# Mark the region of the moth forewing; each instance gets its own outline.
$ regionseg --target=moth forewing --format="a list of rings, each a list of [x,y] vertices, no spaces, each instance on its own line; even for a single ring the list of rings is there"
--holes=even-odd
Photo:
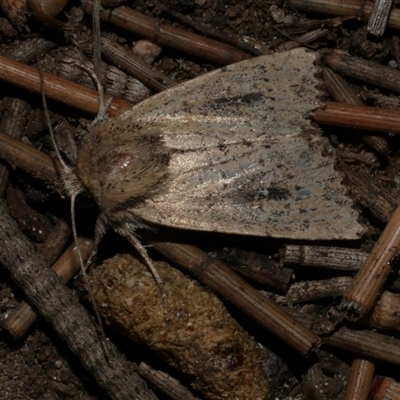
[[[326,151],[330,146],[328,142],[308,119],[310,113],[321,105],[322,94],[318,77],[318,54],[304,49],[296,49],[288,52],[254,58],[211,72],[154,96],[112,120],[101,122],[90,133],[86,141],[90,146],[96,141],[96,153],[83,147],[77,163],[77,172],[86,187],[91,190],[107,220],[113,225],[132,219],[179,228],[228,233],[310,240],[357,239],[365,230],[357,220],[358,216],[334,166],[333,151]],[[90,189],[83,172],[90,163],[101,172],[94,189]],[[97,192],[110,199],[111,205],[103,208]]]

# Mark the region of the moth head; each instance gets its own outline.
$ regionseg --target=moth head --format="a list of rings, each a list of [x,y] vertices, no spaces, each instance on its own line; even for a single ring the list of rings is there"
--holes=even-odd
[[[84,139],[78,155],[75,171],[77,178],[86,191],[93,197],[102,213],[111,218],[113,213],[124,208],[130,208],[162,191],[168,179],[168,165],[170,157],[170,152],[162,143],[160,134],[149,127],[133,123],[129,120],[117,117],[104,120],[94,124]]]

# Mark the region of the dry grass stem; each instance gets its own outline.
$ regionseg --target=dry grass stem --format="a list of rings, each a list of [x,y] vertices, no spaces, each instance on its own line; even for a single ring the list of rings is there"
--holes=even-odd
[[[102,38],[102,52],[105,56],[107,58],[115,64],[120,66],[126,72],[157,92],[162,91],[177,84],[175,81],[155,68],[143,61],[142,59],[130,52],[122,46],[106,38]]]
[[[363,359],[354,359],[351,366],[346,392],[344,400],[367,400],[369,395],[370,388],[374,373],[375,368],[375,364],[369,360]]]
[[[360,18],[364,21],[368,21],[370,15],[373,7],[373,2],[358,0],[342,0],[333,2],[329,0],[290,0],[291,5],[299,11],[314,13],[318,13],[344,17],[349,17]],[[387,26],[392,28],[399,29],[400,27],[400,11],[396,9],[393,9],[390,14],[388,19]]]
[[[373,328],[383,330],[393,330],[399,332],[400,330],[400,294],[393,293],[386,291],[382,293],[373,310],[368,322]]]
[[[358,271],[363,263],[365,262],[369,254],[361,250],[342,247],[294,245],[285,245],[283,251],[282,263],[287,264],[298,264],[310,267],[324,268],[348,271]]]
[[[325,57],[324,62],[328,67],[341,74],[355,78],[363,82],[367,82],[373,85],[377,86],[396,92],[400,92],[400,71],[396,69],[381,64],[376,62],[353,56],[342,50],[336,50]]]
[[[372,34],[376,36],[382,36],[385,31],[386,27],[392,8],[393,4],[393,0],[376,0],[373,7],[369,18],[368,25],[368,31]]]
[[[389,194],[366,174],[358,171],[354,168],[344,167],[339,167],[344,173],[352,194],[355,199],[363,206],[367,208],[372,215],[382,221],[388,222],[398,204],[398,200]]]
[[[46,97],[83,110],[93,114],[97,114],[99,110],[99,99],[97,91],[88,88],[47,73],[43,73],[44,85],[44,90]],[[7,58],[0,55],[0,79],[36,93],[41,93],[41,88],[39,72],[37,69]],[[107,112],[111,116],[119,114],[131,108],[131,105],[120,99],[113,99]],[[110,96],[104,96],[107,102]]]
[[[393,256],[399,251],[400,245],[400,206],[398,206],[395,211],[365,263],[355,277],[353,282],[343,295],[342,302],[343,307],[347,309],[349,318],[356,319],[365,315],[373,306],[377,298],[378,294],[391,270],[390,262]]]
[[[374,107],[358,106],[347,104],[342,104],[330,102],[326,102],[324,108],[320,108],[315,111],[312,118],[318,123],[336,126],[348,127],[356,129],[369,130],[383,132],[400,133],[400,116],[397,110],[385,109]]]
[[[365,330],[354,330],[344,327],[336,331],[331,335],[322,337],[323,344],[343,349],[361,356],[395,364],[400,366],[400,340],[374,332]]]

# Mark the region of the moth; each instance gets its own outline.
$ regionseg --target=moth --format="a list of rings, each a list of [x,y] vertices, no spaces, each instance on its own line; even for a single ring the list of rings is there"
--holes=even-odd
[[[365,230],[357,220],[358,216],[334,166],[333,152],[327,140],[308,119],[311,112],[322,105],[323,94],[320,89],[318,55],[304,49],[296,49],[287,52],[250,59],[214,71],[153,96],[116,118],[105,118],[94,123],[84,139],[74,168],[66,179],[70,192],[88,191],[100,207],[96,232],[100,237],[109,225],[122,236],[133,238],[138,228],[159,225],[185,229],[280,238],[311,240],[357,239]]]

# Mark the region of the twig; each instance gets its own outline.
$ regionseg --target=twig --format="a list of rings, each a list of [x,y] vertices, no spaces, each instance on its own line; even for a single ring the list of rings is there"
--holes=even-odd
[[[58,161],[53,159],[48,155],[35,149],[31,146],[11,137],[3,132],[0,132],[0,141],[2,145],[0,147],[0,158],[7,161],[14,168],[18,166],[32,175],[32,176],[41,180],[53,187],[58,193],[63,194],[64,188],[59,176],[58,171],[60,168]],[[39,164],[41,168],[37,168]]]
[[[151,66],[135,55],[116,43],[106,38],[102,38],[102,53],[111,61],[115,64],[120,66],[123,70],[143,83],[156,91],[162,91],[177,84],[174,80]]]
[[[282,268],[277,262],[262,254],[254,252],[243,250],[236,248],[229,248],[214,252],[210,254],[214,257],[224,262],[232,269],[241,275],[246,276],[257,282],[280,291],[281,292],[286,292],[290,281],[293,277],[293,270],[289,268]]]
[[[316,123],[338,126],[348,127],[357,129],[396,133],[400,133],[400,116],[398,110],[383,109],[375,107],[357,106],[346,104],[327,102],[324,108],[320,108],[315,111],[312,117]]]
[[[372,400],[396,400],[399,398],[400,388],[400,384],[395,379],[387,377],[381,376],[376,376],[373,381],[371,386],[370,395]]]
[[[15,339],[21,338],[27,331],[36,318],[36,313],[28,303],[22,301],[16,308],[3,322],[2,327],[8,331]],[[76,254],[75,247],[75,243],[68,248],[53,266],[52,269],[60,276],[64,283],[68,282],[79,270],[80,268],[79,260]],[[81,238],[78,241],[84,262],[89,257],[93,249],[93,241]]]
[[[362,316],[371,309],[375,302],[378,294],[391,270],[390,261],[400,247],[400,206],[398,206],[395,211],[392,217],[386,226],[379,239],[369,256],[367,260],[354,279],[354,280],[343,296],[342,303],[343,307],[349,311],[348,316],[351,319],[357,319]]]
[[[322,37],[326,36],[330,31],[329,29],[317,29],[310,32],[308,32],[278,46],[276,49],[279,52],[281,52],[308,45]]]
[[[185,387],[176,379],[170,376],[162,371],[153,369],[152,367],[142,361],[138,366],[138,373],[148,381],[154,385],[164,393],[168,395],[171,399],[178,400],[199,400],[199,398],[193,395],[190,390]]]
[[[374,328],[382,330],[393,330],[399,332],[400,330],[400,295],[385,290],[380,297],[368,321],[370,325]]]
[[[93,114],[97,114],[99,109],[99,99],[97,91],[82,86],[50,74],[43,73],[45,96],[73,107],[81,109]],[[2,56],[0,56],[0,79],[12,83],[17,86],[33,91],[40,94],[40,78],[38,70],[34,68]],[[119,99],[113,99],[108,110],[108,115],[112,116],[118,114],[131,108],[131,104]],[[105,95],[106,103],[110,97]]]
[[[40,313],[53,327],[60,336],[65,339],[69,347],[79,358],[88,371],[92,373],[102,387],[113,399],[130,400],[134,398],[149,399],[155,399],[154,395],[149,390],[146,384],[133,370],[133,366],[126,361],[117,351],[113,344],[109,342],[101,343],[101,337],[86,311],[63,283],[56,273],[48,268],[42,257],[36,253],[34,247],[23,235],[15,222],[8,214],[3,201],[0,201],[0,243],[2,250],[0,254],[0,261],[11,273],[15,282],[23,289],[30,302],[35,306]],[[107,354],[103,351],[107,348]]]
[[[357,201],[361,205],[367,208],[371,213],[375,217],[382,221],[388,222],[398,204],[398,200],[384,191],[367,176],[365,174],[347,166],[339,164],[339,167],[345,175],[352,195]]]
[[[5,98],[2,103],[2,114],[0,124],[0,130],[13,137],[19,138],[22,133],[31,108],[28,103],[22,100],[15,98]],[[8,170],[4,165],[0,165],[0,198],[2,198],[7,184],[9,175]]]
[[[395,92],[400,92],[400,71],[380,64],[376,62],[365,60],[359,57],[355,57],[350,55],[344,51],[340,50],[336,50],[324,58],[325,64],[338,73],[346,75],[377,86],[382,87]]]
[[[370,15],[374,4],[370,1],[360,0],[344,0],[332,2],[331,0],[290,0],[290,4],[299,11],[314,13],[318,13],[344,17],[349,17],[360,18],[364,21],[368,21]],[[400,10],[393,9],[389,16],[387,26],[392,28],[399,29],[400,27]]]
[[[233,46],[241,49],[245,52],[251,54],[255,56],[259,56],[265,54],[270,54],[271,52],[263,42],[254,38],[239,36],[233,36],[227,35],[220,31],[218,28],[202,24],[196,21],[190,17],[176,12],[166,7],[161,6],[161,10],[166,13],[174,17],[206,35],[211,36],[220,40]]]
[[[363,106],[363,103],[357,95],[353,89],[344,79],[329,68],[323,68],[323,75],[325,87],[329,94],[336,102],[340,103],[344,103]],[[389,148],[386,139],[379,136],[374,136],[364,135],[363,140],[376,151],[383,155],[389,155]]]
[[[51,265],[56,261],[70,236],[71,230],[68,224],[61,220],[59,220],[46,241],[40,247],[38,246],[38,252],[45,260],[47,264]],[[36,313],[29,304],[23,301],[12,311],[10,311],[6,319],[2,323],[2,327],[5,329],[16,339],[20,338],[24,335],[36,318]]]
[[[400,366],[400,340],[374,332],[365,330],[352,330],[344,327],[330,335],[322,338],[323,344],[346,350],[362,356],[395,364]]]
[[[122,6],[109,11],[104,9],[100,11],[100,18],[128,30],[148,39],[160,45],[174,48],[180,51],[200,57],[224,65],[240,61],[250,57],[248,54],[232,46],[189,32],[164,23],[141,13],[135,11],[128,7]],[[87,1],[83,7],[85,12],[92,13],[92,1]]]
[[[314,301],[331,297],[338,297],[343,295],[344,291],[348,288],[352,281],[352,277],[337,277],[329,279],[315,281],[311,280],[303,281],[292,284],[285,296],[276,296],[275,300],[280,304],[288,305]]]
[[[350,271],[358,271],[363,263],[365,262],[368,256],[366,252],[356,249],[326,246],[286,245],[283,250],[282,262],[285,264],[299,264],[305,266]]]
[[[367,400],[375,368],[375,364],[369,360],[363,359],[355,359],[352,363],[349,376],[348,381],[346,392],[344,400]]]
[[[394,1],[392,0],[376,0],[372,9],[372,11],[369,17],[368,26],[368,31],[372,34],[376,36],[382,36],[385,31],[387,23]]]

